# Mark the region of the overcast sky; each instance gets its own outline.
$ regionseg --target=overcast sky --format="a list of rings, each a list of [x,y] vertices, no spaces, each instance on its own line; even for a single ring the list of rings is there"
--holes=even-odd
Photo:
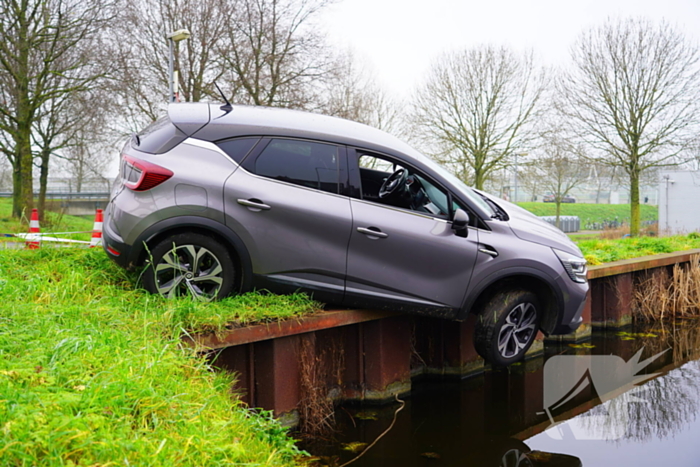
[[[339,47],[351,49],[356,57],[374,72],[383,88],[396,92],[398,96],[406,95],[415,84],[419,82],[433,59],[445,50],[466,48],[483,43],[511,46],[516,49],[533,49],[543,64],[565,65],[570,45],[582,30],[602,23],[609,17],[641,16],[655,20],[664,19],[678,26],[696,42],[700,36],[700,0],[487,0],[477,1],[455,0],[340,0],[325,11],[321,20],[332,43]]]

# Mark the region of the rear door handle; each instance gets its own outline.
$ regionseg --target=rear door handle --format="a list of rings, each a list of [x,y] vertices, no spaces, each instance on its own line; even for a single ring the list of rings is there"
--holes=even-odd
[[[252,198],[248,200],[244,199],[238,199],[237,202],[241,205],[245,206],[249,208],[253,211],[258,212],[264,210],[270,210],[272,206],[265,204],[259,199]]]
[[[363,227],[359,227],[358,226],[357,231],[363,234],[380,238],[387,238],[389,234],[382,232],[378,228],[374,227],[365,228]]]

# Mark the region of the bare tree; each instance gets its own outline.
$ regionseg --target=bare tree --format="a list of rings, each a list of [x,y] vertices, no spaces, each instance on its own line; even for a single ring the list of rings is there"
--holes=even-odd
[[[55,158],[61,158],[63,153],[77,146],[87,147],[99,144],[111,137],[107,121],[114,106],[112,102],[103,98],[104,80],[97,79],[78,92],[60,94],[46,101],[38,110],[32,129],[32,142],[35,149],[34,164],[39,167],[39,194],[37,203],[40,219],[43,219],[44,214],[49,173]],[[65,79],[62,75],[55,75],[51,80],[61,81]],[[58,87],[62,83],[54,83],[51,87]]]
[[[99,37],[102,28],[114,14],[113,3],[109,0],[96,0],[89,2],[74,0],[0,0],[0,74],[0,131],[4,134],[2,151],[8,158],[13,168],[13,216],[20,217],[22,211],[33,206],[33,161],[34,157],[32,133],[43,106],[50,101],[72,93],[80,92],[104,74],[104,69],[89,49],[96,44],[88,39]]]
[[[538,195],[542,190],[543,183],[542,181],[544,177],[543,171],[537,164],[537,160],[528,160],[520,164],[518,171],[518,178],[524,192],[528,194],[528,201],[536,201]]]
[[[610,190],[620,184],[620,178],[621,168],[601,162],[599,159],[593,158],[589,158],[587,162],[588,182],[589,186],[593,185],[595,192],[595,202],[596,204],[600,203],[601,195],[604,189]]]
[[[555,214],[556,218],[555,225],[560,228],[561,203],[570,194],[571,190],[585,181],[588,175],[585,169],[585,159],[582,149],[571,143],[567,139],[557,128],[544,134],[543,143],[538,151],[535,162],[541,174],[541,186],[554,195],[554,201],[556,205]]]
[[[319,100],[316,95],[318,80],[325,77],[333,63],[325,45],[323,38],[313,26],[313,21],[318,12],[328,4],[330,0],[235,0],[235,18],[229,25],[229,49],[222,53],[227,71],[226,80],[233,86],[234,99],[239,102],[257,105],[303,108],[308,108]]]
[[[700,75],[698,71],[698,49],[683,37],[681,33],[666,23],[656,25],[645,19],[624,19],[612,21],[584,33],[572,48],[573,66],[564,72],[558,84],[560,99],[559,108],[582,138],[604,154],[600,160],[622,169],[627,174],[629,182],[631,213],[631,235],[638,235],[640,222],[639,193],[640,174],[651,168],[674,164],[697,124],[698,99],[700,95]]]
[[[196,102],[215,94],[213,83],[223,77],[223,55],[230,52],[229,31],[234,20],[233,13],[236,2],[212,0],[125,0],[126,5],[120,18],[122,40],[118,44],[119,49],[116,58],[123,72],[120,79],[115,82],[114,94],[120,96],[124,108],[129,114],[123,124],[131,130],[139,129],[157,118],[164,109],[168,101],[168,78],[169,49],[166,34],[185,27],[193,33],[189,40],[177,43],[174,52],[175,68],[179,73],[178,81],[181,100]]]
[[[347,53],[339,55],[332,69],[326,76],[326,90],[324,94],[325,98],[320,111],[325,114],[359,122],[388,132],[397,135],[401,133],[401,124],[402,106],[389,96],[387,92],[376,84],[375,76],[357,64],[356,60],[352,54]]]
[[[130,112],[122,125],[132,131],[141,128],[157,118],[167,103],[169,48],[164,34],[184,27],[192,33],[191,38],[177,44],[174,52],[175,68],[179,73],[180,98],[184,101],[221,100],[213,84],[217,82],[232,101],[245,104],[306,108],[318,106],[319,78],[326,75],[332,63],[321,36],[312,26],[312,21],[319,10],[326,5],[327,0],[235,0],[231,1],[207,0],[126,0],[127,6],[121,19],[126,36],[119,44],[118,60],[123,71],[122,78],[115,83],[115,94],[119,95],[124,108]]]
[[[451,168],[458,177],[480,189],[491,173],[509,164],[510,156],[528,146],[530,135],[525,128],[537,116],[538,104],[546,86],[544,73],[538,70],[531,54],[519,56],[505,47],[481,46],[472,49],[446,54],[434,63],[425,84],[419,90],[414,101],[413,123],[415,128],[423,137],[424,146],[433,149],[426,151]]]
[[[72,125],[64,128],[60,136],[66,141],[64,145],[55,149],[52,159],[61,171],[69,175],[77,191],[81,192],[86,179],[105,179],[104,174],[113,158],[117,156],[114,152],[114,144],[117,139],[121,139],[121,135],[110,129],[110,121],[112,113],[103,107],[94,105],[101,91],[93,93],[84,93],[72,100],[61,112],[60,118],[68,122],[74,122]]]

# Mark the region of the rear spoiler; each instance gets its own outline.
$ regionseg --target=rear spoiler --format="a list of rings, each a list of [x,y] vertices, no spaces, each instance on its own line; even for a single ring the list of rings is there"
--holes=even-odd
[[[176,128],[189,137],[208,124],[210,120],[210,105],[207,103],[173,103],[168,105],[168,117]]]

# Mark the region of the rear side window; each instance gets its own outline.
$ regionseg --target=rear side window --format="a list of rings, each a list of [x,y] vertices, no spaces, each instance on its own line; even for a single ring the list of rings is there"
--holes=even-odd
[[[273,139],[265,148],[256,159],[254,164],[245,163],[255,174],[266,177],[332,193],[338,193],[339,177],[338,167],[339,163],[338,147],[333,145],[305,141]]]
[[[217,145],[234,161],[238,164],[241,164],[250,151],[259,140],[260,138],[254,137],[256,138],[239,138],[222,142],[218,142]]]
[[[152,154],[161,154],[170,150],[185,140],[187,136],[172,124],[171,120],[167,116],[163,116],[154,122],[139,133],[137,138],[132,139],[132,146],[140,151]]]

